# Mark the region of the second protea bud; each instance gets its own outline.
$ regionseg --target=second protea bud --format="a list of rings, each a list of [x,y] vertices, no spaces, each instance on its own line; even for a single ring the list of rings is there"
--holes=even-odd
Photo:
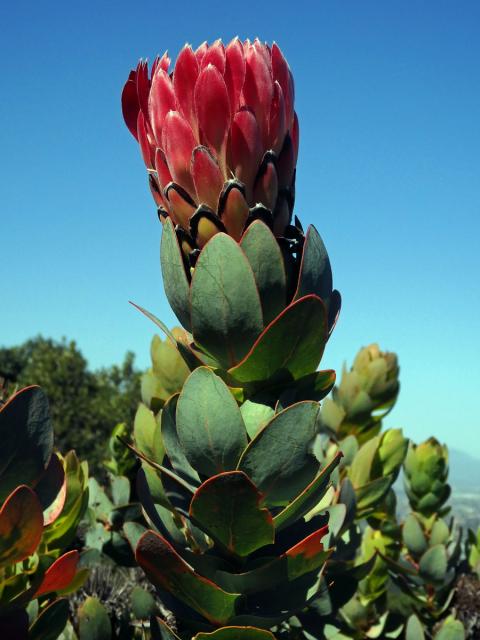
[[[216,232],[225,231],[239,242],[246,225],[259,218],[268,224],[276,236],[285,236],[291,220],[294,201],[295,168],[299,144],[298,123],[294,109],[294,87],[290,69],[279,47],[275,43],[271,48],[258,40],[241,42],[237,37],[225,47],[220,40],[209,46],[205,43],[195,51],[187,44],[180,53],[173,70],[169,72],[170,60],[167,54],[154,61],[149,75],[148,64],[142,61],[130,75],[122,94],[123,114],[128,127],[139,143],[149,175],[150,186],[162,220],[169,216],[176,227],[183,250],[187,255],[202,247]]]

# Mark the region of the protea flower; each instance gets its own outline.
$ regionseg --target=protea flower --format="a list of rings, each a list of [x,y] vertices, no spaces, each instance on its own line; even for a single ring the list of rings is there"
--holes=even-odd
[[[184,253],[194,259],[206,242],[219,231],[225,232],[238,241],[251,221],[260,219],[267,223],[277,237],[291,236],[294,240],[299,234],[290,224],[294,201],[295,168],[299,141],[298,121],[294,109],[294,86],[291,71],[279,47],[274,43],[271,48],[257,39],[253,43],[235,38],[225,47],[219,39],[210,46],[205,42],[195,51],[187,44],[180,53],[173,70],[169,73],[170,59],[166,53],[153,62],[149,75],[148,64],[142,60],[130,74],[122,94],[123,113],[127,126],[138,141],[149,175],[150,186],[162,222],[169,216],[176,228]]]

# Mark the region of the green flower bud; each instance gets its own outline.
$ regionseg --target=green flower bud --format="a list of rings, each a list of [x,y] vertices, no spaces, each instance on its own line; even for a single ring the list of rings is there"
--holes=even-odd
[[[418,445],[411,444],[404,462],[404,471],[405,487],[412,509],[427,517],[441,510],[450,495],[451,489],[448,483],[448,448],[440,443],[433,437]]]

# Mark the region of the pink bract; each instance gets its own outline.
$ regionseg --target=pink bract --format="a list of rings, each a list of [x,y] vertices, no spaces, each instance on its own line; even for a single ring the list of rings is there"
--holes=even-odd
[[[150,186],[162,221],[169,215],[180,233],[181,245],[186,253],[201,247],[218,231],[227,232],[238,241],[249,222],[259,218],[268,224],[277,236],[284,236],[291,220],[294,201],[294,182],[299,139],[298,121],[294,109],[294,86],[291,71],[280,49],[275,43],[270,47],[258,40],[241,42],[237,37],[226,46],[219,40],[210,45],[204,43],[195,52],[189,44],[182,49],[171,72],[167,53],[154,61],[149,72],[147,63],[143,61],[131,72],[123,90],[122,105],[125,122],[139,144],[149,175]]]

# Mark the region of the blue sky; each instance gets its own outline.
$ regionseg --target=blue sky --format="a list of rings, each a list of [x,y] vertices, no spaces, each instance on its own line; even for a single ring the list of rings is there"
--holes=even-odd
[[[480,349],[479,329],[480,135],[480,3],[432,1],[252,2],[92,2],[73,3],[25,0],[1,5],[0,189],[2,296],[0,344],[13,345],[37,333],[75,339],[93,367],[118,362],[129,348],[137,353],[139,365],[146,366],[153,327],[126,303],[131,298],[172,324],[174,319],[164,297],[159,268],[160,229],[148,191],[141,157],[120,116],[120,92],[129,70],[142,57],[152,58],[167,48],[174,57],[186,40],[196,45],[207,39],[257,36],[279,42],[294,72],[301,134],[296,211],[304,223],[314,222],[324,238],[333,264],[335,281],[344,298],[342,316],[321,364],[339,369],[345,358],[350,362],[359,347],[373,341],[400,354],[402,397],[387,422],[419,440],[433,433],[452,446],[480,456],[478,401]]]

